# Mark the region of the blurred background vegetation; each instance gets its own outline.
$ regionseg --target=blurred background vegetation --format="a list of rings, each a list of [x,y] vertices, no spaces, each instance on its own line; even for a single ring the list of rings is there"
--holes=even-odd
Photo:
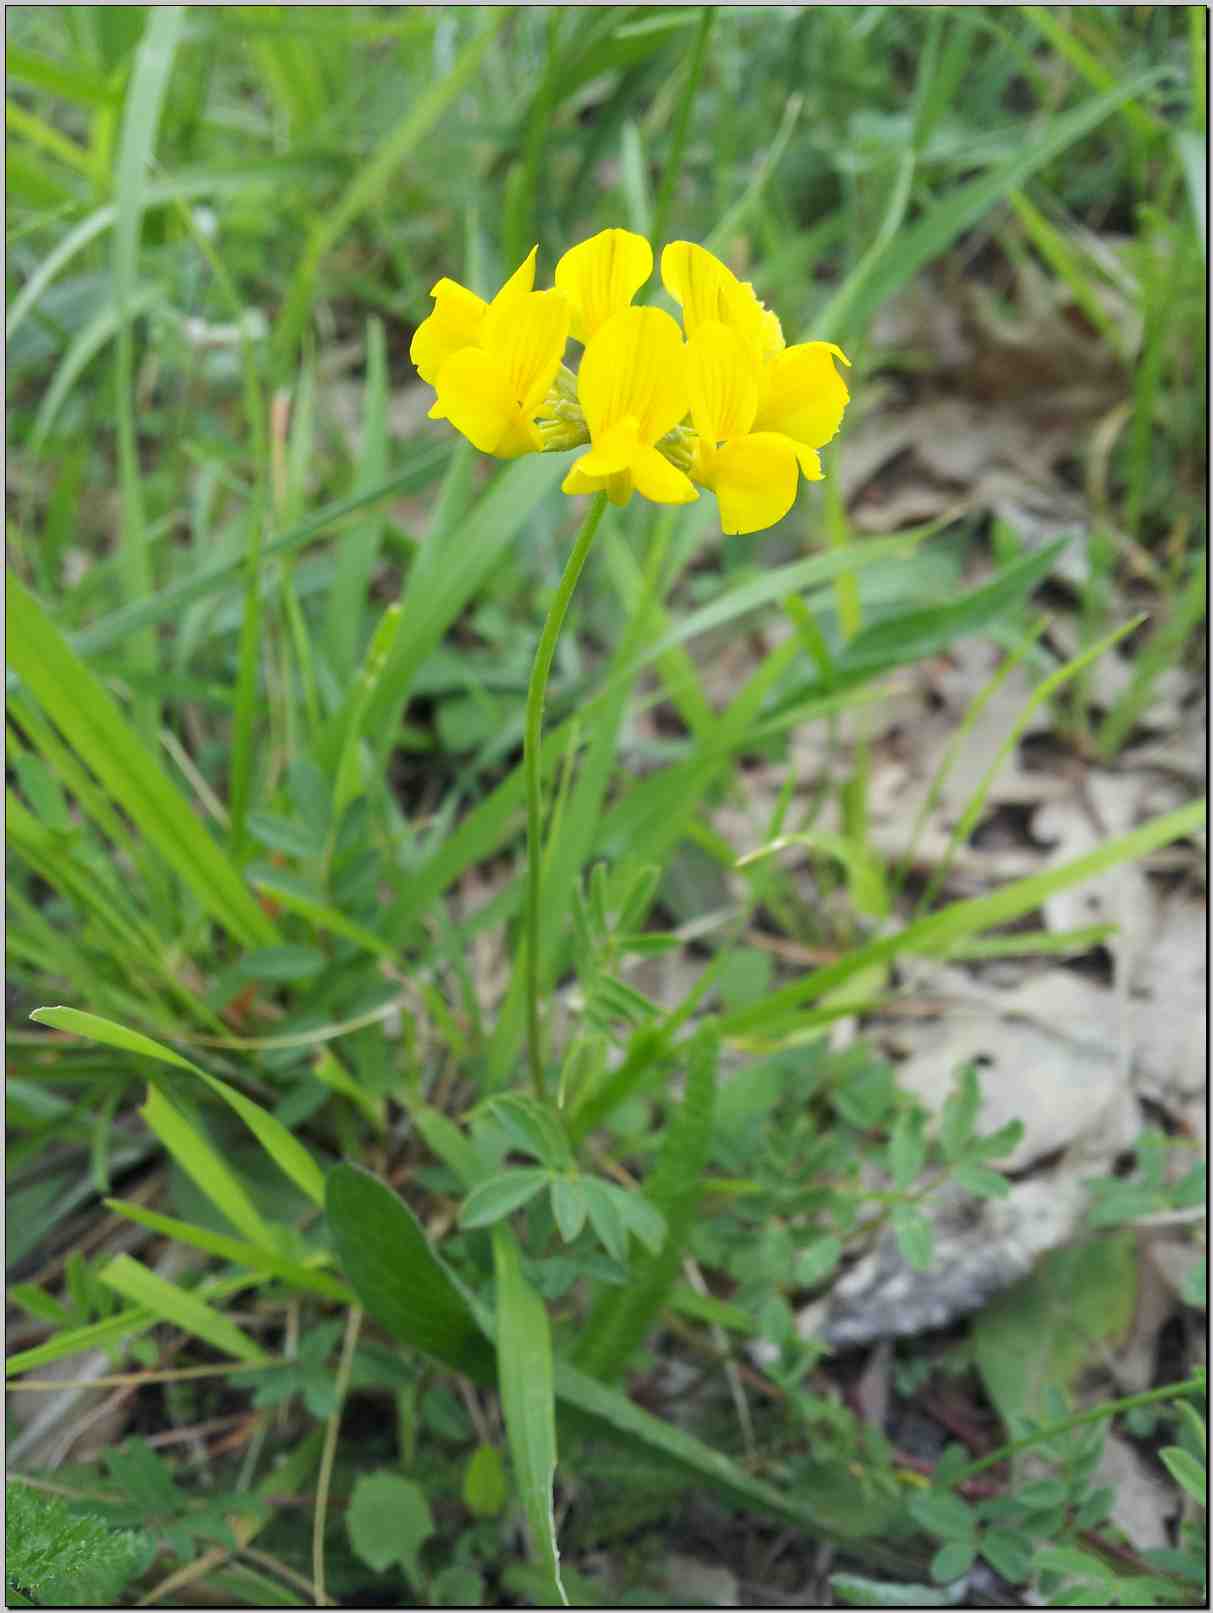
[[[1041,678],[1144,614],[1117,650],[1121,674],[1096,688],[1084,666],[1047,709],[1054,750],[1078,765],[1113,765],[1149,734],[1160,688],[1202,668],[1206,541],[1206,10],[1196,7],[239,7],[10,6],[7,10],[8,567],[41,606],[21,644],[48,687],[10,678],[10,1271],[18,1280],[20,1370],[82,1350],[119,1302],[97,1273],[131,1230],[101,1198],[163,1187],[164,1142],[139,1121],[143,1071],[23,1023],[34,1005],[64,1000],[195,1050],[335,1156],[399,1165],[385,1120],[405,1083],[458,1116],[461,1096],[510,1083],[522,1035],[509,966],[487,943],[518,911],[521,701],[541,616],[561,569],[573,515],[553,462],[495,472],[430,422],[407,352],[440,275],[490,295],[537,240],[542,285],[564,249],[607,225],[710,245],[779,313],[787,337],[843,344],[854,400],[821,484],[769,539],[721,539],[709,506],[664,537],[650,509],[610,517],[555,669],[553,715],[575,715],[616,644],[653,652],[663,719],[559,784],[568,817],[552,880],[563,913],[592,853],[611,857],[629,879],[655,861],[664,924],[692,923],[718,895],[722,851],[678,773],[671,797],[630,793],[635,777],[708,758],[700,792],[726,797],[754,762],[778,762],[795,720],[836,720],[877,674],[947,646],[922,615],[995,565],[1029,579],[980,621]],[[752,630],[738,593],[777,564],[906,532],[940,541],[837,581],[834,608],[804,632],[822,676],[798,684],[782,662],[754,702],[774,726],[721,728],[719,755],[705,747],[717,687],[662,635],[717,601],[723,649]],[[359,1358],[355,1383],[394,1395],[402,1450],[430,1441],[442,1507],[465,1505],[466,1541],[424,1584],[435,1603],[507,1595],[492,1563],[512,1554],[492,1496],[465,1487],[469,1445],[486,1443],[482,1409],[401,1370],[383,1349]],[[222,1495],[190,1513],[163,1458],[109,1464],[114,1530],[160,1518],[157,1571],[247,1603],[313,1592],[304,1526],[276,1519],[272,1552],[197,1568],[223,1524]],[[327,1417],[339,1325],[303,1321],[297,1294],[274,1312],[293,1358],[288,1389],[257,1392],[249,1436],[198,1460],[252,1508],[262,1446],[295,1405],[295,1443]],[[248,1415],[252,1387],[143,1394],[139,1416],[103,1424],[117,1440]],[[865,935],[863,915],[793,899],[772,871],[760,891],[784,941],[836,957]],[[179,836],[158,784],[95,713],[105,690],[194,812]],[[57,1466],[87,1489],[98,1453],[23,1429],[25,1467]],[[112,1532],[85,1601],[147,1572],[140,1542]],[[236,1157],[262,1208],[293,1223],[301,1210],[253,1152]],[[363,1599],[375,1551],[357,1538],[330,1570],[330,1592]],[[864,839],[863,738],[836,785],[848,834]],[[730,1007],[762,999],[771,961],[752,951],[727,972]],[[169,1208],[194,1223],[227,1228],[176,1160]],[[613,1525],[619,1539],[676,1506],[657,1480]],[[403,628],[383,663],[366,654],[388,604],[404,598]],[[646,1160],[649,1115],[631,1109],[614,1140]],[[1050,632],[1025,649],[1031,582],[1053,614]],[[408,1157],[440,1201],[452,1184],[424,1150]],[[343,1439],[337,1473],[346,1494],[367,1468]],[[606,1018],[644,1022],[644,998],[600,1005]],[[1191,700],[1178,723],[1178,747],[1204,745]],[[886,639],[847,660],[856,632],[885,622]],[[1065,535],[1065,562],[1030,564]],[[779,1290],[779,1253],[755,1305]],[[140,1365],[167,1361],[146,1336]]]

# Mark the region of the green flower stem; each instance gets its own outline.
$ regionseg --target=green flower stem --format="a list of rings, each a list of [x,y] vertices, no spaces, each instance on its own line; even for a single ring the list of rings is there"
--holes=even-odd
[[[1205,1375],[1198,1373],[1190,1379],[1108,1402],[1049,1424],[1025,1436],[1007,1443],[964,1467],[951,1482],[955,1486],[989,1467],[996,1465],[1015,1453],[1074,1429],[1108,1419],[1135,1408],[1164,1401],[1176,1400],[1193,1393],[1204,1393],[1206,1386]]]
[[[524,754],[527,802],[528,897],[527,901],[526,972],[530,1065],[535,1094],[541,1101],[545,1095],[539,1005],[542,857],[541,735],[546,685],[569,603],[583,568],[606,503],[606,493],[596,494],[576,539],[543,628],[532,669],[527,696]]]

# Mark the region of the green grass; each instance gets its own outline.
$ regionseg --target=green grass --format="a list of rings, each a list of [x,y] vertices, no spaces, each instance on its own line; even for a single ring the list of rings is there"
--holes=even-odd
[[[856,1569],[914,1582],[931,1563],[895,1454],[819,1390],[817,1356],[790,1333],[790,1266],[861,1250],[861,1172],[893,1170],[879,1214],[917,1240],[911,1111],[868,1048],[830,1054],[828,1027],[895,992],[900,960],[1011,951],[1048,894],[1202,833],[1203,804],[1186,802],[1063,866],[958,901],[946,874],[912,887],[916,824],[890,859],[872,841],[873,724],[899,675],[974,634],[993,637],[1034,688],[998,759],[1042,712],[1077,765],[1129,764],[1164,674],[1201,666],[1205,602],[1205,13],[1197,8],[16,7],[8,10],[9,794],[9,1123],[18,1381],[87,1347],[109,1349],[114,1373],[190,1370],[147,1413],[169,1429],[252,1407],[246,1438],[212,1462],[226,1515],[172,1447],[47,1476],[138,1578],[121,1594],[260,1602],[420,1593],[433,1605],[584,1594],[593,1530],[566,1477],[607,1499],[582,1451],[621,1447],[635,1471],[620,1491],[654,1529],[676,1531],[679,1485],[849,1547]],[[493,464],[426,419],[407,348],[443,274],[490,294],[537,241],[542,285],[567,247],[607,225],[708,244],[777,309],[788,337],[842,342],[854,401],[820,486],[767,538],[722,539],[711,497],[683,510],[606,509],[553,655],[530,814],[523,754],[531,664],[583,511],[559,492],[565,455]],[[1089,533],[1036,548],[980,510],[872,535],[843,489],[854,433],[886,398],[963,384],[932,345],[889,346],[887,318],[901,294],[928,285],[946,317],[979,290],[1005,321],[1028,319],[1027,286],[1043,285],[1114,381],[1102,415],[1059,424]],[[449,1528],[386,1572],[340,1519],[354,1485],[409,1469]],[[730,1421],[703,1395],[685,1429],[622,1392],[654,1338],[710,1366]],[[778,1410],[754,1418],[725,1329],[777,1345]],[[781,776],[744,845],[720,836],[717,808],[746,808],[756,759]],[[509,1461],[509,1505],[469,1504],[468,1465],[488,1445]],[[831,739],[826,777],[796,778],[791,738],[821,723]],[[1133,673],[1107,710],[1095,702],[1093,670],[1128,644]],[[660,953],[681,966],[670,1000],[647,996],[634,965]],[[1193,1594],[1181,1567],[1122,1557],[1175,1602]],[[824,967],[778,963],[751,944],[758,917],[794,955],[829,955]],[[129,1253],[79,1241],[107,1216],[144,1239]],[[281,1397],[234,1373],[271,1362],[299,1376]],[[991,769],[956,822],[952,852],[983,819]],[[326,1366],[297,1360],[309,1331],[336,1325]],[[619,1547],[614,1587],[661,1595]],[[1004,673],[999,669],[958,727],[951,767]],[[285,1449],[299,1508],[267,1510]],[[527,946],[528,876],[541,875],[543,930]],[[511,1566],[513,1505],[527,1522],[533,1560]],[[818,1196],[779,1172],[794,1137]],[[1064,618],[1074,645],[1056,654],[1041,611]],[[400,1226],[397,1256],[375,1245],[377,1213]],[[466,1193],[516,1212],[459,1219]],[[807,854],[822,902],[806,904],[798,870]],[[923,1170],[978,1169],[963,1149]],[[169,1243],[193,1263],[157,1269]]]

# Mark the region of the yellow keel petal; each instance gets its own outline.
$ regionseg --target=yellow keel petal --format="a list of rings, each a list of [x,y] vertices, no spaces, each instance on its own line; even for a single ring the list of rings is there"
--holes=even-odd
[[[795,500],[799,477],[796,446],[787,438],[775,433],[760,433],[734,439],[720,449],[715,466],[714,485],[720,507],[722,530],[729,534],[753,533],[772,526],[787,514]]]

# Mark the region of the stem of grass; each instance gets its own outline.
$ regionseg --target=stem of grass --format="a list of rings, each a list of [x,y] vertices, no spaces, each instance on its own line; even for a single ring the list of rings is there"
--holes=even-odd
[[[528,873],[526,990],[528,1007],[529,1059],[535,1094],[541,1101],[544,1096],[543,1058],[540,1029],[539,992],[542,865],[542,815],[541,732],[547,682],[565,616],[605,507],[606,495],[600,492],[594,499],[577,536],[543,628],[532,669],[527,695],[524,755],[527,795],[527,843]]]
[[[1204,1393],[1206,1385],[1204,1373],[1198,1373],[1187,1380],[1104,1403],[1043,1426],[1020,1438],[1010,1441],[967,1465],[953,1479],[953,1484],[958,1484],[1003,1461],[1013,1454],[1078,1428],[1102,1421],[1138,1407],[1182,1398],[1187,1395]]]
[[[715,11],[715,7],[704,5],[673,133],[668,157],[662,177],[653,222],[652,247],[656,257],[664,240],[675,192],[681,172],[691,113],[702,72],[707,46]]]

